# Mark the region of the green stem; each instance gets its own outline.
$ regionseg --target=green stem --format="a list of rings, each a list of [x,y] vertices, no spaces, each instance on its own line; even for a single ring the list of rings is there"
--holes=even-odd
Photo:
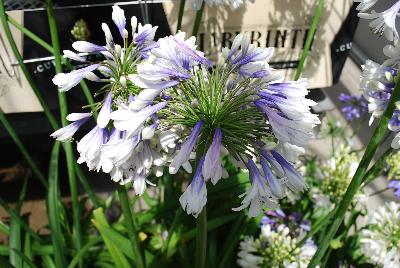
[[[322,227],[326,226],[327,222],[333,214],[334,212],[334,210],[332,210],[324,216],[317,220],[313,226],[312,224],[311,230],[307,233],[305,237],[297,243],[296,248],[298,248],[304,245],[306,241],[310,238],[320,230],[321,230]]]
[[[83,172],[80,166],[76,163],[74,163],[75,167],[74,167],[76,174],[79,179],[81,183],[83,188],[87,194],[90,200],[92,201],[94,208],[96,208],[100,207],[100,204],[91,188],[89,184],[86,176]]]
[[[3,0],[0,0],[0,18],[2,22],[4,30],[6,34],[11,47],[17,59],[18,63],[22,70],[25,76],[36,96],[39,100],[43,99],[26,66],[23,61],[22,57],[18,50],[16,46],[9,27],[7,20],[2,19],[10,18],[10,23],[14,26],[27,36],[49,51],[50,53],[54,54],[54,49],[47,43],[44,40],[37,36],[26,28],[19,24],[14,20],[13,21],[11,17],[7,16],[4,9]],[[98,207],[98,202],[95,197],[87,182],[87,178],[81,170],[79,166],[75,163],[76,172],[81,175],[78,175],[82,182],[84,188],[94,205]],[[52,126],[53,130],[57,130],[59,126],[54,116],[50,111],[48,107],[44,101],[41,104],[47,118]],[[81,81],[81,85],[89,104],[93,104],[94,102],[86,83],[87,82]],[[66,149],[64,142],[63,144],[63,148]],[[70,65],[66,67],[73,67]],[[90,98],[87,96],[90,95]]]
[[[128,234],[136,259],[136,266],[139,268],[144,268],[145,266],[142,253],[140,249],[139,241],[138,238],[137,231],[133,218],[132,211],[130,205],[128,196],[127,191],[124,185],[119,185],[118,183],[117,188],[117,189],[122,210],[126,227]]]
[[[168,235],[166,240],[162,247],[163,259],[168,259],[169,255],[168,257],[169,244],[172,237],[174,233],[176,228],[180,222],[181,220],[182,213],[182,209],[178,207],[178,211],[176,213],[170,228],[168,231]]]
[[[6,16],[7,20],[15,27],[24,34],[32,40],[44,48],[52,54],[54,54],[54,50],[53,50],[52,46],[42,39],[20,24],[11,17],[7,15]]]
[[[207,216],[206,207],[205,205],[203,209],[196,220],[196,225],[197,229],[196,236],[196,244],[195,263],[195,268],[204,268],[206,263],[207,238]]]
[[[179,11],[177,25],[176,33],[178,33],[180,31],[182,23],[182,19],[183,17],[185,4],[186,0],[181,0],[180,3],[179,7]]]
[[[368,171],[363,179],[363,183],[361,188],[365,187],[367,185],[374,180],[379,176],[386,163],[386,158],[394,151],[393,148],[389,148],[379,159]]]
[[[342,222],[347,209],[362,183],[367,171],[369,165],[377,149],[384,137],[387,126],[395,108],[395,102],[400,99],[400,71],[396,78],[396,85],[391,97],[388,105],[384,113],[379,122],[378,126],[375,130],[373,135],[366,149],[362,159],[350,184],[343,198],[337,207],[336,212],[332,218],[332,222],[322,242],[310,263],[308,267],[317,267],[329,246],[330,242],[336,233],[339,227]]]
[[[0,120],[4,127],[7,131],[19,149],[35,175],[46,189],[47,191],[48,187],[48,183],[45,177],[38,167],[25,147],[15,131],[7,119],[0,107]]]
[[[195,268],[204,268],[206,263],[207,241],[207,217],[206,204],[196,219],[196,240],[195,263]],[[203,142],[198,145],[195,165],[195,169],[197,169],[201,158],[205,153],[209,143],[208,141],[210,136],[208,136]],[[204,7],[204,1],[203,3],[202,10]]]
[[[201,8],[197,11],[193,28],[192,35],[193,36],[197,37],[198,32],[200,27],[202,17],[205,5],[205,1],[203,1]]]
[[[311,47],[318,24],[323,8],[324,4],[324,0],[318,0],[318,5],[316,11],[314,15],[310,29],[308,33],[306,41],[296,72],[294,80],[299,80],[300,76],[303,71],[305,61],[308,55],[308,53]]]
[[[75,162],[71,143],[65,143],[65,149],[67,165],[67,169],[70,187],[71,200],[72,204],[73,220],[73,232],[75,236],[75,242],[76,250],[79,252],[81,248],[82,242],[81,226],[80,217],[80,210],[78,193],[77,180],[76,175],[74,169],[74,164]],[[56,73],[62,72],[62,62],[57,27],[54,14],[52,2],[51,0],[46,0],[46,6],[51,37],[55,60],[55,69]],[[58,92],[60,111],[62,126],[66,126],[68,123],[66,119],[68,112],[67,100],[64,92]]]

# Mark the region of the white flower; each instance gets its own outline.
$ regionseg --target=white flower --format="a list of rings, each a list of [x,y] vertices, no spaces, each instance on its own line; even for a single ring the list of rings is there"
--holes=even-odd
[[[369,258],[370,262],[376,265],[384,266],[382,268],[389,268],[400,267],[400,243],[399,245],[400,237],[400,205],[394,202],[390,202],[374,211],[369,217],[369,223],[365,229],[361,231],[361,250],[364,255]]]
[[[273,227],[269,224],[263,224],[261,227],[261,233],[258,239],[254,239],[253,237],[247,237],[240,243],[237,263],[241,267],[263,267],[278,268],[282,267],[299,268],[306,268],[315,253],[317,248],[312,240],[308,240],[304,245],[299,248],[296,247],[298,237],[292,237],[289,228],[283,224]]]
[[[70,140],[73,136],[84,123],[88,120],[91,115],[90,113],[72,113],[67,116],[67,120],[69,121],[73,121],[74,122],[54,132],[50,135],[51,137],[63,142],[66,141]]]
[[[155,113],[162,109],[166,104],[166,102],[162,102],[151,106],[148,106],[138,111],[134,111],[125,105],[120,105],[118,110],[114,111],[110,114],[110,118],[113,120],[115,128],[121,131],[127,131],[127,136],[130,137],[136,133],[146,120],[148,118]]]
[[[259,256],[256,255],[257,251],[256,247],[254,245],[254,238],[252,237],[246,236],[243,241],[241,241],[239,246],[240,250],[238,254],[238,258],[237,262],[240,267],[247,268],[254,268],[261,267],[262,262],[263,258]]]
[[[202,172],[204,161],[204,156],[199,162],[196,172],[195,176],[194,176],[192,181],[179,199],[180,203],[182,207],[188,214],[192,214],[196,219],[200,213],[205,205],[207,201],[207,193],[206,184],[202,174]]]
[[[394,5],[387,10],[379,13],[373,11],[369,14],[370,13],[359,13],[358,16],[365,19],[372,19],[372,22],[368,25],[373,29],[374,33],[384,34],[386,38],[390,41],[394,41],[395,37],[398,40],[399,36],[396,26],[396,19],[400,9],[400,1],[397,1]]]

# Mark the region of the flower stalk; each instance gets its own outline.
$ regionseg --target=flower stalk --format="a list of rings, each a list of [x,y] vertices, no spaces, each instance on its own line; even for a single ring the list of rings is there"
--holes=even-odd
[[[79,251],[82,245],[82,238],[80,216],[80,212],[78,192],[77,181],[76,175],[74,169],[74,159],[72,147],[70,143],[65,144],[65,149],[69,182],[70,186],[71,198],[73,214],[73,231],[75,238],[75,242],[76,250]],[[62,72],[61,54],[57,29],[53,8],[52,0],[46,0],[46,6],[51,37],[55,60],[55,69],[56,73]],[[66,117],[68,113],[67,99],[66,98],[65,93],[59,92],[58,93],[62,126],[66,126],[67,122]]]
[[[331,240],[332,240],[343,220],[346,212],[354,196],[357,192],[363,182],[365,176],[369,165],[378,147],[384,138],[385,131],[395,109],[395,102],[400,99],[400,82],[399,84],[400,75],[398,74],[395,80],[396,81],[396,85],[386,109],[377,126],[371,139],[366,149],[362,159],[350,184],[342,200],[335,209],[336,211],[332,218],[332,221],[316,253],[308,266],[310,268],[316,267],[320,263],[328,248]]]
[[[181,29],[183,16],[184,14],[184,9],[186,0],[181,0],[180,2],[179,9],[177,25],[176,33],[178,33]]]
[[[133,221],[133,217],[131,207],[129,203],[129,200],[127,192],[126,187],[123,185],[118,184],[117,187],[118,194],[123,214],[126,228],[128,233],[129,239],[131,243],[133,251],[135,255],[136,263],[136,267],[140,268],[144,268],[145,266],[142,254],[140,249],[137,232],[135,225]]]
[[[313,41],[318,24],[323,8],[324,4],[324,0],[319,0],[317,8],[313,18],[311,26],[307,36],[306,42],[300,59],[299,64],[297,68],[294,80],[298,80],[299,79],[302,72],[303,72],[305,61],[307,57]]]
[[[203,13],[205,5],[205,4],[204,0],[201,6],[200,10],[197,11],[194,23],[192,34],[192,36],[197,37],[200,26]]]

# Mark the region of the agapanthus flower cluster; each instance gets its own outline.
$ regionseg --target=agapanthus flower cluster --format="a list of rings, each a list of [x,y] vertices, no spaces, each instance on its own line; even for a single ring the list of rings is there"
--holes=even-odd
[[[290,228],[284,224],[276,224],[276,222],[267,222],[264,220],[261,226],[261,235],[257,238],[249,236],[245,237],[240,243],[237,263],[240,267],[249,268],[265,267],[278,268],[282,267],[301,268],[306,267],[314,254],[317,248],[313,241],[309,239],[309,240],[299,247],[297,247],[297,243],[301,240],[304,235],[304,230],[298,230],[302,228],[293,224]],[[297,235],[301,233],[301,237]]]
[[[396,79],[400,65],[400,48],[399,35],[396,27],[397,19],[400,9],[400,1],[396,1],[390,8],[385,11],[378,13],[374,11],[370,13],[359,13],[359,17],[373,20],[370,25],[375,33],[384,34],[388,40],[394,42],[384,47],[383,54],[389,58],[381,65],[369,60],[365,63],[361,77],[361,89],[365,98],[369,101],[368,108],[369,112],[372,114],[370,124],[376,118],[381,116],[385,110],[388,104],[396,83]],[[400,114],[399,103],[396,103],[397,107],[394,112],[388,126],[389,130],[396,132],[395,138],[393,140],[391,146],[395,149],[400,148]],[[360,0],[354,2],[360,2],[357,9],[364,12],[371,8],[378,0]]]
[[[370,123],[371,125],[375,118],[379,118],[384,112],[388,104],[396,83],[397,70],[391,67],[383,65],[380,65],[374,62],[368,60],[363,67],[363,71],[361,77],[361,88],[365,97],[369,101],[368,109],[371,114]],[[400,114],[399,103],[396,103],[396,108],[388,125],[388,129],[396,133],[396,134],[391,144],[392,148],[396,149],[400,148]]]
[[[314,186],[310,189],[311,198],[317,207],[326,208],[331,208],[341,200],[346,191],[349,184],[354,175],[358,165],[359,159],[356,153],[352,152],[350,147],[344,146],[340,146],[339,148],[331,158],[318,164],[317,169],[312,176],[317,179]]]
[[[359,118],[365,115],[368,111],[368,105],[366,100],[363,95],[359,96],[342,93],[341,93],[337,99],[345,105],[341,108],[341,110],[345,115],[346,119],[349,121]]]
[[[181,166],[191,173],[190,159],[196,159],[194,178],[180,199],[181,204],[188,213],[197,216],[201,211],[207,200],[206,182],[210,180],[215,185],[226,173],[223,164],[223,157],[227,158],[237,166],[249,170],[251,185],[242,202],[242,206],[234,210],[250,207],[249,216],[258,215],[264,205],[271,208],[277,205],[277,199],[284,197],[286,188],[295,191],[302,191],[305,186],[304,180],[282,153],[287,148],[304,146],[312,134],[312,128],[319,123],[318,117],[310,112],[310,106],[313,102],[304,97],[308,93],[306,80],[283,82],[273,81],[278,78],[269,67],[267,62],[274,51],[270,48],[258,48],[251,44],[249,35],[239,34],[234,40],[232,47],[223,49],[223,58],[210,72],[211,63],[202,53],[196,50],[194,37],[184,40],[184,32],[158,40],[159,47],[152,50],[149,60],[139,65],[135,83],[144,87],[152,87],[165,88],[173,83],[177,84],[164,92],[169,98],[168,104],[160,113],[160,127],[165,131],[170,131],[180,125],[183,131],[174,131],[179,137],[176,152],[172,154],[172,160],[169,166],[170,173],[176,173]]]
[[[103,61],[96,63],[88,62],[85,57],[68,50],[64,50],[65,57],[83,63],[87,61],[88,66],[68,73],[57,74],[52,81],[58,86],[60,91],[68,91],[85,78],[92,81],[105,83],[98,94],[104,94],[104,100],[92,108],[99,110],[94,128],[83,137],[77,144],[77,150],[80,155],[77,163],[86,163],[89,169],[109,173],[113,180],[122,184],[133,182],[136,193],[141,194],[145,189],[148,175],[152,169],[158,177],[162,174],[162,167],[166,160],[162,156],[162,151],[170,146],[169,142],[162,139],[156,131],[159,120],[155,114],[167,104],[163,100],[153,105],[153,100],[156,96],[152,90],[142,90],[131,82],[130,76],[136,72],[137,65],[147,57],[150,49],[157,46],[153,39],[157,28],[148,24],[144,25],[138,24],[136,16],[131,18],[131,42],[129,42],[129,32],[125,29],[126,23],[124,11],[116,5],[113,7],[112,18],[123,41],[123,45],[116,44],[107,24],[103,23],[102,28],[105,34],[106,46],[98,45],[85,41],[74,42],[72,46],[77,51],[83,53],[101,53],[104,57]],[[92,113],[72,113],[66,117],[72,123],[54,132],[51,136],[61,141],[71,140],[73,136],[93,115]]]
[[[106,82],[103,88],[106,97],[101,107],[95,128],[78,143],[79,163],[86,162],[89,168],[110,173],[113,180],[123,183],[133,182],[136,194],[142,194],[148,182],[147,177],[152,171],[158,176],[162,174],[162,167],[168,164],[171,175],[177,173],[181,167],[190,173],[194,171],[194,177],[180,199],[181,204],[188,214],[196,216],[201,212],[207,201],[207,182],[214,184],[227,175],[224,165],[225,161],[232,161],[237,167],[248,169],[251,185],[237,211],[250,206],[249,216],[257,216],[263,207],[276,207],[278,199],[283,198],[287,191],[302,191],[306,186],[303,178],[293,166],[293,152],[300,151],[312,135],[312,128],[319,123],[318,117],[310,112],[310,106],[315,103],[305,97],[308,93],[306,80],[284,82],[268,65],[268,59],[272,56],[273,48],[258,48],[250,43],[250,35],[239,34],[234,40],[232,47],[223,49],[223,58],[216,67],[200,51],[196,50],[195,37],[186,38],[185,32],[153,41],[155,28],[149,25],[139,26],[138,34],[133,32],[133,42],[128,44],[124,12],[115,5],[112,17],[124,41],[124,47],[116,46],[107,25],[103,24],[106,35],[106,47],[86,43],[74,43],[74,48],[83,52],[99,51],[105,55],[105,61],[67,74],[59,74],[53,80],[64,92],[84,78]],[[75,122],[51,135],[61,140],[68,140],[91,115],[86,113],[68,116]],[[93,70],[99,70],[107,78],[99,78]],[[136,18],[132,22],[134,32],[136,28]],[[70,58],[77,58],[69,52]]]
[[[374,211],[369,217],[369,222],[365,229],[361,231],[361,252],[368,258],[370,263],[381,266],[384,268],[391,268],[400,267],[400,204],[394,202],[390,202]]]
[[[211,7],[215,5],[216,6],[227,4],[229,5],[232,10],[235,10],[242,6],[247,1],[245,0],[190,0],[191,6],[192,4],[193,9],[198,10],[200,9],[203,3],[204,2]],[[248,0],[253,3],[256,1],[254,0]]]

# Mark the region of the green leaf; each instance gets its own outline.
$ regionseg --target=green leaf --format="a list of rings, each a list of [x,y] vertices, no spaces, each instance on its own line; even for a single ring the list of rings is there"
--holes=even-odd
[[[17,254],[16,255],[16,251],[20,252],[22,251],[21,226],[17,219],[16,218],[12,217],[10,226],[9,245],[9,255],[10,263],[16,267],[17,268],[22,268],[23,266],[23,261],[21,257]],[[15,209],[15,213],[19,214],[24,200],[26,195],[28,178],[26,178],[23,185],[17,204]],[[21,220],[25,223],[25,222],[22,218]]]
[[[51,245],[41,245],[36,242],[33,242],[32,250],[33,250],[34,255],[52,255],[54,252],[54,247]]]
[[[7,259],[3,257],[0,257],[0,267],[5,268],[15,268],[15,267],[11,265]]]
[[[66,267],[65,250],[65,243],[61,226],[61,222],[60,215],[61,217],[60,207],[62,204],[61,198],[59,190],[58,167],[60,147],[60,142],[56,141],[54,144],[51,153],[49,168],[49,189],[47,197],[47,205],[49,224],[51,232],[51,236],[54,250],[55,263],[57,267]]]
[[[8,236],[9,234],[9,226],[8,226],[4,223],[1,221],[0,222],[0,232]]]
[[[241,235],[242,234],[246,227],[246,221],[244,221],[244,217],[245,217],[243,213],[240,214],[240,215],[233,224],[230,228],[230,231],[226,238],[225,242],[222,248],[221,253],[223,253],[223,255],[220,262],[218,267],[222,268],[227,267],[231,258],[234,253]]]
[[[0,255],[3,256],[8,256],[9,254],[9,247],[6,245],[0,245]]]
[[[24,262],[25,263],[31,268],[37,268],[37,267],[26,255],[21,252],[18,251],[14,249],[13,250]]]
[[[83,259],[88,252],[91,247],[98,243],[102,240],[101,237],[94,237],[96,238],[91,238],[87,244],[81,248],[81,249],[74,257],[68,266],[68,268],[74,268],[79,262],[79,261],[83,260]]]
[[[43,256],[42,257],[43,263],[43,267],[46,268],[57,268],[54,263],[51,257],[46,255],[45,255]]]
[[[32,261],[33,254],[32,253],[32,241],[31,237],[29,233],[25,233],[24,244],[24,256],[25,256],[30,260]]]
[[[238,217],[236,214],[229,214],[227,215],[209,220],[207,224],[207,228],[208,232],[221,226],[233,220]],[[196,228],[194,228],[189,231],[183,234],[182,237],[184,239],[190,240],[196,236]]]
[[[93,211],[94,218],[92,221],[93,223],[99,231],[110,254],[113,260],[116,267],[119,268],[129,268],[131,267],[129,263],[125,257],[122,252],[124,248],[130,246],[129,240],[126,239],[127,243],[126,245],[121,244],[116,242],[118,237],[118,236],[114,235],[110,235],[112,229],[109,225],[106,219],[102,208],[99,208]],[[133,256],[133,252],[131,246],[130,248],[131,256]]]

